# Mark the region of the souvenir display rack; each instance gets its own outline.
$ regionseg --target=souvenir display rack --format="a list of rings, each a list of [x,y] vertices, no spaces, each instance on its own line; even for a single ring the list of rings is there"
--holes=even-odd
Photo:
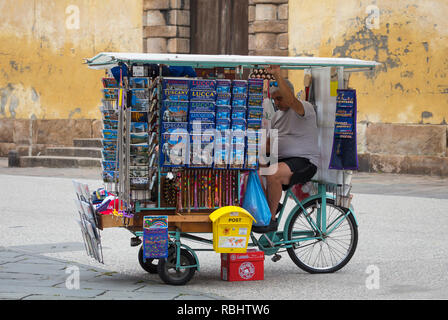
[[[123,225],[131,229],[141,229],[143,212],[148,211],[171,215],[188,213],[188,217],[170,217],[171,225],[176,219],[181,220],[174,224],[177,228],[190,224],[187,230],[201,232],[211,230],[211,224],[203,215],[223,206],[240,205],[242,182],[246,171],[258,168],[257,150],[261,140],[257,130],[261,129],[263,90],[263,80],[236,80],[233,72],[227,75],[232,79],[195,79],[162,77],[148,77],[150,66],[133,64],[124,67],[121,63],[119,79],[114,79],[110,68],[103,79],[103,103],[101,110],[103,117],[103,180],[108,190],[116,192],[126,212],[134,217],[132,225],[129,219],[123,216]],[[169,163],[178,143],[168,140],[178,136],[171,131],[180,128],[184,130],[182,136],[185,145],[180,163]],[[218,149],[222,156],[219,160],[215,154]],[[215,129],[222,134],[215,136]],[[246,128],[251,133],[246,136]],[[215,137],[220,136],[219,142]]]

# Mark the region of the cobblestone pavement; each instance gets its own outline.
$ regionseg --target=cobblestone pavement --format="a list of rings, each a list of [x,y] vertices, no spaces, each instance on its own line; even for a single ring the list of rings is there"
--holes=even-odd
[[[101,233],[105,264],[100,264],[88,257],[85,252],[79,228],[75,222],[74,192],[71,180],[75,179],[89,184],[92,190],[101,185],[99,169],[7,168],[7,159],[0,159],[0,268],[0,299],[134,299],[162,300],[239,299],[311,299],[448,299],[448,247],[448,233],[435,231],[448,224],[448,178],[387,174],[356,173],[353,178],[353,203],[359,224],[359,239],[357,251],[350,263],[337,273],[325,275],[310,275],[296,267],[285,253],[280,262],[272,262],[268,256],[265,260],[265,280],[242,283],[231,283],[219,280],[219,254],[198,252],[201,269],[186,286],[178,287],[165,285],[157,275],[146,274],[137,263],[138,247],[129,247],[130,232],[121,228],[106,229]],[[372,270],[378,270],[379,288],[369,289],[366,283]],[[80,287],[71,289],[70,278],[79,269]]]
[[[212,300],[224,298],[208,294],[204,294],[185,289],[165,285],[138,277],[129,276],[91,266],[53,258],[37,254],[32,254],[23,250],[13,250],[0,246],[0,300],[6,299],[35,300],[85,299],[94,300],[112,300],[116,299],[125,300]]]

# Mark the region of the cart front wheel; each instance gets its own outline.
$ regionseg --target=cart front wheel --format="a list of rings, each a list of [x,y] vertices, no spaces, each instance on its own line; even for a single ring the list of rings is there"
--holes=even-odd
[[[155,274],[158,272],[157,267],[157,261],[154,259],[143,259],[143,246],[141,246],[138,255],[138,260],[141,267],[147,272],[151,274]]]
[[[170,250],[169,253],[168,258],[164,259],[159,259],[157,270],[160,277],[165,283],[172,285],[183,285],[190,281],[194,275],[196,268],[192,266],[196,265],[196,260],[192,254],[187,250],[182,248],[180,251],[180,266],[185,268],[176,269],[176,250]]]

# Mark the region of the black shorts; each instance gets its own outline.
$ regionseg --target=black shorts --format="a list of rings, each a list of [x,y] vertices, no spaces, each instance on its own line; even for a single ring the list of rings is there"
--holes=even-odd
[[[291,158],[279,159],[278,162],[283,162],[287,164],[293,174],[288,185],[283,185],[282,188],[284,191],[296,184],[304,184],[309,181],[310,181],[317,171],[317,167],[313,164],[308,159],[301,157],[293,157]]]

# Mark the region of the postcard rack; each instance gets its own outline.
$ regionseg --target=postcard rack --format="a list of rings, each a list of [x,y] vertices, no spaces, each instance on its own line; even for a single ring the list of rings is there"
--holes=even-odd
[[[129,216],[100,217],[103,221],[113,219],[115,223],[103,223],[104,226],[125,226],[132,231],[141,229],[143,215],[169,215],[170,229],[178,228],[185,232],[211,232],[211,222],[208,218],[209,214],[220,207],[230,205],[240,205],[241,189],[248,172],[257,168],[259,136],[256,130],[261,129],[263,90],[263,79],[249,80],[224,79],[207,79],[154,76],[155,71],[146,65],[121,64],[114,70],[108,70],[103,81],[104,100],[101,109],[103,116],[103,180],[109,190],[115,192],[122,203],[121,207]],[[254,134],[245,135],[246,129],[253,129]],[[158,73],[163,74],[163,68],[158,66]],[[215,131],[222,133],[216,136],[220,141],[215,140]]]

